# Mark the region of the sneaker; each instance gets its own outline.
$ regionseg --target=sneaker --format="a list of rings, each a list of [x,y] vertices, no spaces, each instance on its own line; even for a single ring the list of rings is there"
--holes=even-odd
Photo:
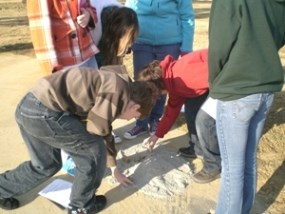
[[[192,146],[188,146],[190,147],[184,147],[179,149],[178,155],[183,156],[181,157],[192,158],[197,158],[197,155],[195,154],[194,147]]]
[[[114,138],[115,144],[118,144],[122,142],[122,140],[119,136],[115,135],[114,134]]]
[[[198,183],[202,184],[211,182],[219,178],[220,178],[220,172],[219,170],[212,172],[207,172],[203,169],[197,173],[193,175],[192,176],[192,180],[196,182],[197,183]]]
[[[150,135],[154,135],[156,132],[158,124],[158,121],[153,121],[155,122],[150,123],[150,126],[149,131]]]
[[[127,132],[124,133],[124,138],[127,139],[133,139],[142,134],[148,131],[144,128],[139,126],[135,126],[135,127]]]
[[[12,197],[10,198],[0,198],[0,208],[7,210],[11,210],[16,209],[20,206],[20,204],[18,200]]]
[[[122,139],[113,132],[112,131],[112,136],[113,134],[115,144],[118,144],[122,142]]]
[[[88,209],[83,208],[79,208],[73,207],[70,209],[68,209],[68,214],[95,214],[103,210],[105,207],[107,203],[107,201],[106,197],[102,195],[98,195],[97,197],[96,195],[96,200],[92,207]]]

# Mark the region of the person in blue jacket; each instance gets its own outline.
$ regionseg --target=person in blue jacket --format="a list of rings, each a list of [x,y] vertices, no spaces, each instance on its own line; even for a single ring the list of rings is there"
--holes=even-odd
[[[180,56],[192,51],[193,47],[194,25],[194,12],[191,0],[126,0],[125,6],[132,8],[137,13],[139,24],[139,33],[132,48],[133,52],[133,56],[134,78],[136,78],[140,70],[145,66],[154,60],[158,60],[161,61],[166,55],[170,55],[176,59]],[[151,134],[155,133],[157,124],[163,113],[165,101],[165,96],[161,96],[157,101],[149,117],[144,120],[137,120],[135,127],[125,133],[124,136],[127,139],[134,139],[139,135],[148,132]],[[194,149],[192,149],[191,153],[194,153]],[[190,146],[185,149],[188,150]]]

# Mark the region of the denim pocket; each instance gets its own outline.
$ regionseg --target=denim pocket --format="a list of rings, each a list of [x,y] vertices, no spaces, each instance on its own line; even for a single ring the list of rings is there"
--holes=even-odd
[[[253,94],[255,95],[250,95],[239,99],[234,101],[232,101],[232,117],[242,122],[248,122],[256,112],[258,109],[260,105],[261,98],[261,94]]]
[[[46,107],[35,97],[30,93],[28,93],[22,100],[18,106],[16,112],[16,119],[17,123],[23,127],[25,131],[26,131],[32,135],[32,136],[39,137],[53,136],[54,134],[52,130],[46,121],[61,113],[50,110]]]
[[[86,127],[84,125],[78,118],[74,116],[69,114],[70,113],[65,113],[59,118],[58,118],[57,122],[63,132],[67,133],[70,135],[76,136],[81,135],[85,133],[87,133]]]

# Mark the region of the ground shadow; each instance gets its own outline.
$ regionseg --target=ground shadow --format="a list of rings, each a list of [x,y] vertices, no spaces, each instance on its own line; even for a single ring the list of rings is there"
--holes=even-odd
[[[208,8],[198,8],[200,9],[195,9],[195,19],[202,19],[209,18],[210,13],[210,9]]]
[[[280,193],[284,187],[285,183],[285,175],[284,177],[285,167],[285,160],[283,160],[283,162],[272,175],[267,181],[260,189],[257,193],[256,197],[260,204],[262,204],[262,210],[258,210],[258,213],[265,213],[268,208],[273,204]],[[284,179],[279,179],[283,177]]]
[[[193,0],[193,4],[197,4],[205,6],[206,7],[200,8],[194,8],[195,14],[195,19],[202,19],[209,18],[210,12],[212,1],[204,0]]]
[[[19,16],[15,17],[4,17],[0,18],[0,26],[21,26],[26,25],[27,27],[28,23],[28,19],[27,16]]]
[[[266,120],[263,132],[264,135],[266,133],[276,125],[281,125],[285,123],[285,104],[284,106],[285,100],[285,92],[283,91],[279,92],[276,92],[275,95],[274,100],[269,113]]]
[[[33,50],[33,46],[32,43],[19,43],[15,44],[11,44],[2,46],[0,46],[0,53],[14,51],[30,50]]]

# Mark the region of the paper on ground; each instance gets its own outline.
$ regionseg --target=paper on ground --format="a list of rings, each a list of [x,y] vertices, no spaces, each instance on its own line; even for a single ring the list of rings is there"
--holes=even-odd
[[[43,196],[60,205],[66,208],[68,208],[69,203],[70,201],[69,199],[71,191],[72,183],[68,181],[60,179],[56,179],[39,192],[39,195]]]

